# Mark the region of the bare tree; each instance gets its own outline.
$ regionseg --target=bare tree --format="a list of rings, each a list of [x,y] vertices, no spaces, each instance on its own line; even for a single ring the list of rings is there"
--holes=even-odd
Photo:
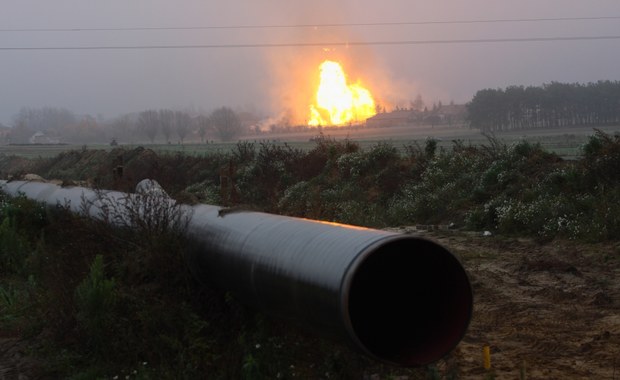
[[[171,132],[173,128],[175,121],[175,115],[174,111],[167,109],[163,109],[159,111],[159,120],[162,132],[167,143],[171,142],[170,141]]]
[[[240,135],[242,131],[242,125],[236,113],[231,109],[227,107],[221,107],[212,112],[210,118],[212,126],[222,141],[229,141]]]
[[[204,143],[206,134],[207,132],[211,127],[211,122],[208,116],[201,115],[196,118],[196,123],[198,127],[198,133],[200,137],[202,143]]]
[[[27,126],[25,121],[19,120],[14,126],[11,130],[8,135],[8,141],[11,143],[27,143],[29,138],[32,136],[35,131],[32,130]]]
[[[109,126],[111,137],[115,139],[132,140],[136,131],[136,119],[130,115],[121,115],[112,121],[112,122]]]
[[[62,108],[45,107],[41,108],[33,108],[23,107],[14,118],[14,125],[17,125],[21,123],[25,124],[30,129],[36,131],[56,130],[57,131],[67,126],[72,125],[77,123],[77,119],[73,113],[66,109]]]
[[[425,104],[420,94],[418,94],[415,99],[410,105],[413,110],[418,111],[423,111],[425,107]]]
[[[66,109],[62,108],[42,107],[44,108],[34,108],[22,107],[18,113],[13,118],[14,129],[10,132],[9,140],[14,143],[28,143],[30,138],[37,132],[42,132],[46,135],[58,138],[62,135],[63,129],[71,128],[76,126],[78,122],[74,114]]]
[[[106,131],[102,125],[98,123],[96,119],[89,115],[85,115],[77,122],[73,124],[67,125],[62,128],[61,133],[65,141],[75,143],[99,142],[103,142],[107,141]]]
[[[157,111],[153,110],[147,110],[140,113],[138,121],[138,126],[139,130],[147,136],[152,144],[159,130],[159,116]]]
[[[192,125],[192,118],[186,113],[181,111],[177,111],[174,115],[176,131],[182,143],[183,143],[186,136]]]

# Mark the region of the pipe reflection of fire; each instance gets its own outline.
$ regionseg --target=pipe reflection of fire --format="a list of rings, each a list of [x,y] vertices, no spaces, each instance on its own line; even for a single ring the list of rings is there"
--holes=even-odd
[[[317,126],[342,125],[361,122],[370,117],[376,114],[375,103],[370,91],[360,85],[359,82],[355,84],[347,84],[347,78],[340,64],[333,61],[326,60],[320,66],[320,82],[316,94],[315,103],[310,105],[310,115],[308,123],[311,126]]]

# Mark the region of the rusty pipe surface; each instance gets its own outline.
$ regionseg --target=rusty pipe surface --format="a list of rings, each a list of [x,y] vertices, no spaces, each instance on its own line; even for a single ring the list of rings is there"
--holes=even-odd
[[[404,366],[414,366],[432,363],[450,352],[464,336],[472,315],[473,296],[469,278],[459,260],[443,246],[421,237],[346,225],[249,211],[223,209],[215,205],[187,206],[191,214],[187,231],[192,248],[186,257],[197,279],[216,284],[219,288],[234,292],[241,300],[270,314],[299,322],[329,335],[343,338],[368,355],[384,362]],[[98,217],[97,194],[92,190],[78,187],[64,188],[45,183],[13,181],[0,183],[2,190],[11,195],[20,193],[51,205],[66,203],[74,211],[80,211],[78,204],[85,199],[91,200],[90,216]],[[129,195],[119,192],[105,192],[110,199],[121,202]]]

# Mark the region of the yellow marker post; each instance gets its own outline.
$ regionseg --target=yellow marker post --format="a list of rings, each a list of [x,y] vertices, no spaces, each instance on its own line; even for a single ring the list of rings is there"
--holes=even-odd
[[[488,345],[484,345],[483,350],[483,365],[485,370],[489,370],[491,367],[491,363],[490,346]]]

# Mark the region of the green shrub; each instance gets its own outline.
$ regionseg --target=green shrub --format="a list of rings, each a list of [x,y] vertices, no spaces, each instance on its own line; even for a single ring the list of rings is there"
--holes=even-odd
[[[28,241],[17,229],[14,218],[5,217],[0,224],[0,273],[4,274],[11,273],[19,273],[23,272],[26,259],[30,252]]]
[[[186,192],[196,197],[196,200],[200,203],[208,204],[213,205],[221,205],[222,200],[220,186],[213,184],[209,179],[204,181],[195,183],[189,186],[185,189]]]
[[[12,220],[16,229],[25,237],[33,241],[37,239],[41,229],[48,224],[47,217],[47,213],[45,205],[27,198],[23,194],[12,198],[3,197],[2,206],[0,210],[0,217],[4,218],[8,218]]]
[[[312,217],[313,214],[312,209],[312,195],[314,190],[309,182],[305,181],[300,181],[286,189],[283,196],[281,198],[278,203],[278,209],[283,213],[290,215],[302,217]]]
[[[106,344],[112,336],[110,329],[114,320],[117,299],[116,284],[114,279],[105,279],[103,260],[102,255],[96,255],[94,260],[91,265],[89,274],[77,287],[75,291],[75,299],[77,311],[76,318],[83,332],[86,336],[91,348],[100,351],[104,349]]]
[[[234,161],[238,164],[244,164],[254,160],[256,156],[256,151],[255,144],[247,141],[239,141],[236,145],[232,152],[232,157]]]
[[[266,378],[261,374],[259,363],[251,352],[244,357],[244,358],[241,370],[242,379],[249,380],[253,380]]]
[[[610,135],[596,129],[595,134],[589,138],[588,142],[582,147],[583,153],[583,158],[581,162],[585,175],[592,186],[601,185],[618,185],[620,182],[620,134]]]
[[[10,198],[6,195],[0,194],[0,273],[26,274],[28,262],[32,253],[32,249],[41,238],[41,229],[45,227],[48,223],[48,219],[45,207],[41,204],[21,196]]]
[[[164,373],[169,372],[168,376],[160,376],[164,378],[179,378],[192,379],[201,377],[207,367],[215,364],[216,353],[212,349],[212,338],[208,333],[209,324],[194,311],[184,300],[188,297],[184,295],[177,300],[167,298],[158,300],[151,299],[148,304],[143,301],[129,298],[125,298],[127,309],[121,315],[128,325],[125,334],[119,337],[123,345],[118,351],[125,352],[127,357],[131,357],[135,360],[145,360],[159,367]],[[137,352],[131,349],[132,346],[157,347],[157,351]]]
[[[284,146],[266,143],[261,143],[255,159],[249,162],[244,162],[238,169],[234,180],[238,194],[238,203],[253,205],[265,210],[273,211],[285,189],[299,180],[299,172],[304,168],[299,162],[304,153],[285,144]],[[246,151],[245,156],[250,155]]]
[[[438,140],[437,140],[433,138],[427,138],[425,142],[424,152],[425,152],[426,157],[430,159],[434,157],[436,153],[437,150]]]
[[[7,331],[11,329],[15,329],[24,331],[29,329],[28,321],[33,317],[31,308],[34,303],[34,299],[33,294],[35,290],[34,277],[29,277],[27,281],[20,282],[18,281],[12,281],[0,280],[0,331]]]

